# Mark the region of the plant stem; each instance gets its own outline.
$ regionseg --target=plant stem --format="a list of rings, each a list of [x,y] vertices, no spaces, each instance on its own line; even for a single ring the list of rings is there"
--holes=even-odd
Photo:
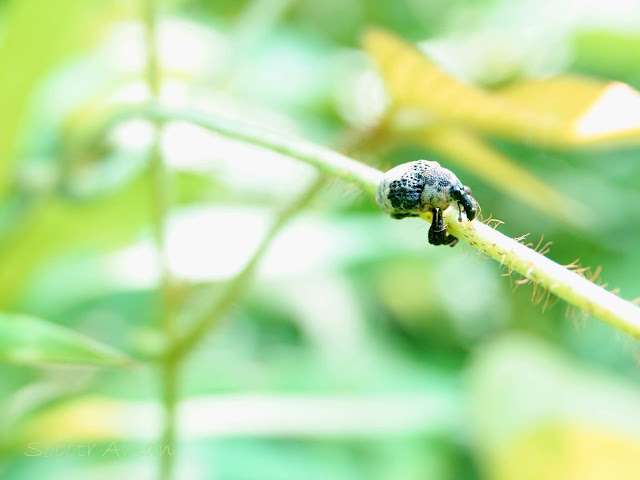
[[[457,222],[457,212],[447,211],[444,216],[449,231],[468,244],[541,286],[573,306],[600,319],[640,341],[640,308],[633,304],[594,284],[588,280],[476,220],[472,222]],[[299,139],[288,137],[232,121],[228,119],[183,109],[141,105],[131,105],[127,107],[121,107],[109,119],[106,126],[131,117],[184,121],[194,124],[220,135],[269,149],[314,166],[329,176],[336,177],[356,184],[366,192],[374,196],[383,172],[328,149]],[[424,220],[431,221],[431,214],[420,215]]]
[[[570,304],[629,334],[636,339],[640,339],[640,308],[633,304],[596,285],[588,280],[476,220],[472,222],[457,222],[457,210],[451,209],[445,213],[445,220],[450,232],[468,244],[524,276]],[[333,151],[301,140],[289,138],[245,125],[241,125],[227,119],[176,109],[157,107],[150,110],[134,108],[127,115],[143,115],[151,118],[181,120],[193,123],[218,134],[273,150],[309,164],[329,175],[357,184],[368,193],[375,194],[382,172]],[[431,214],[424,214],[422,218],[430,222]]]
[[[154,121],[154,135],[150,150],[150,167],[152,178],[152,198],[153,232],[160,269],[160,295],[163,303],[169,304],[171,297],[171,283],[166,252],[165,235],[167,218],[170,207],[170,195],[169,176],[160,151],[160,139],[163,120],[157,117]],[[157,25],[158,7],[157,0],[145,0],[144,4],[145,10],[145,25],[147,48],[147,82],[150,92],[150,101],[151,109],[158,102],[160,93],[161,83],[157,41]],[[166,330],[172,330],[170,308],[163,308],[163,324]]]
[[[199,311],[193,315],[192,326],[172,346],[167,354],[168,358],[179,360],[189,353],[211,328],[217,324],[244,292],[253,275],[258,264],[280,230],[292,217],[312,200],[325,183],[325,177],[321,176],[296,199],[290,202],[279,212],[250,259],[238,275],[226,284],[222,293],[216,296],[214,292],[206,292],[204,305],[200,306]]]
[[[565,301],[625,332],[640,340],[640,308],[553,261],[479,221],[467,222],[457,222],[457,210],[450,209],[444,214],[449,232],[478,250],[524,276]],[[426,215],[424,219],[431,220]]]
[[[170,358],[166,358],[161,366],[161,370],[163,378],[162,403],[164,410],[164,420],[160,448],[163,449],[167,448],[169,454],[160,456],[161,460],[159,476],[160,480],[171,480],[174,468],[174,457],[176,450],[177,409],[178,397],[178,378],[180,367],[179,363]]]
[[[158,289],[162,325],[168,338],[173,338],[175,327],[175,304],[173,292],[173,284],[168,264],[166,244],[166,225],[171,203],[170,196],[169,175],[160,150],[160,140],[163,120],[158,118],[154,120],[154,136],[150,152],[150,167],[152,178],[152,192],[153,230],[160,273],[160,279]],[[176,416],[178,389],[178,373],[179,365],[171,359],[166,359],[160,366],[164,415],[161,448],[167,448],[169,452],[176,452]],[[161,85],[161,72],[158,54],[158,0],[144,0],[144,21],[147,50],[146,78],[150,93],[150,105],[154,105],[159,101]],[[160,480],[171,480],[174,467],[173,454],[159,456],[161,460],[159,475]]]
[[[374,195],[378,184],[382,176],[382,172],[365,164],[356,161],[344,155],[298,138],[291,138],[263,129],[258,129],[227,118],[215,116],[178,108],[173,108],[156,105],[130,105],[118,107],[111,115],[107,114],[108,119],[100,128],[93,131],[92,135],[100,135],[111,126],[127,119],[139,117],[145,117],[153,120],[176,121],[184,121],[229,138],[265,148],[309,164],[331,177],[336,177],[356,184],[367,193]]]

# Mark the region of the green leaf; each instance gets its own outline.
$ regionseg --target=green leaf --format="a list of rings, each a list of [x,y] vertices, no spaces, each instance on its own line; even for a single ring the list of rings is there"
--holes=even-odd
[[[86,202],[75,202],[56,197],[47,197],[41,200],[35,198],[24,214],[21,223],[4,237],[0,243],[0,264],[4,273],[0,277],[0,290],[4,293],[0,298],[0,309],[15,308],[16,301],[24,287],[35,271],[47,261],[72,250],[85,248],[98,251],[126,244],[150,218],[150,196],[149,175],[144,175],[122,188]]]
[[[5,193],[9,184],[13,161],[32,102],[32,95],[49,73],[66,58],[90,47],[98,40],[103,29],[108,22],[128,14],[128,8],[120,2],[108,1],[96,2],[92,0],[59,0],[51,1],[31,0],[12,0],[4,5],[2,20],[2,41],[0,45],[0,133],[0,194]]]
[[[640,65],[640,32],[632,30],[628,31],[595,27],[595,28],[581,29],[575,33],[571,46],[574,54],[573,66],[577,70],[608,78],[614,78],[638,85],[638,65]]]
[[[75,251],[98,253],[115,249],[127,244],[151,221],[150,176],[145,173],[118,188],[102,195],[79,201],[57,196],[28,199],[23,211],[19,212],[20,220],[5,237],[0,238],[0,263],[2,270],[0,277],[0,310],[20,309],[19,304],[26,287],[37,271],[48,262]],[[176,202],[189,203],[205,198],[211,190],[212,180],[186,172],[178,172],[174,175]]]
[[[129,358],[113,349],[64,327],[30,316],[2,312],[0,316],[0,361],[9,363],[33,365],[53,363],[64,364],[106,366],[120,366],[132,363]]]

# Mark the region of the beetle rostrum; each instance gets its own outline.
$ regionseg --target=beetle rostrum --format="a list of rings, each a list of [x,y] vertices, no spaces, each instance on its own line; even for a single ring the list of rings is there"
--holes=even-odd
[[[476,200],[472,197],[470,188],[462,184],[455,174],[434,161],[419,160],[398,165],[385,173],[377,189],[376,201],[383,211],[393,218],[398,219],[417,216],[421,213],[432,211],[433,219],[428,238],[430,243],[434,245],[447,245],[454,246],[459,239],[447,233],[442,214],[450,205],[457,205],[459,211],[458,220],[462,222],[462,215],[463,209],[467,220],[472,221],[476,216],[479,210],[479,206]]]

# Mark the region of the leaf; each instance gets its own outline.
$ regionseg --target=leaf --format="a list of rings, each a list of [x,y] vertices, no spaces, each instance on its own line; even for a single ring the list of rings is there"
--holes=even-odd
[[[415,116],[407,121],[407,116],[391,119],[388,125],[391,134],[397,137],[406,138],[419,143],[431,150],[444,156],[453,163],[458,164],[497,189],[515,197],[550,216],[568,224],[578,227],[584,227],[588,220],[585,207],[573,199],[561,193],[493,147],[478,135],[471,131],[453,126],[444,126],[416,127]],[[397,125],[404,120],[404,127]]]
[[[565,137],[561,139],[567,144],[582,145],[636,142],[640,141],[640,93],[622,82],[603,82],[586,77],[567,75],[548,79],[522,81],[499,90],[500,96],[536,115],[553,115],[565,125]]]
[[[0,277],[0,289],[3,293],[0,299],[0,309],[13,308],[18,296],[35,270],[45,262],[75,248],[89,248],[96,250],[122,245],[131,239],[150,218],[150,196],[149,175],[144,175],[122,188],[88,202],[75,202],[55,197],[31,200],[33,204],[27,206],[20,224],[13,228],[0,243],[0,263],[2,270]]]
[[[94,198],[75,201],[57,196],[29,199],[20,215],[20,222],[0,240],[0,262],[2,274],[0,278],[0,309],[11,309],[15,307],[26,284],[44,263],[72,251],[80,249],[92,252],[100,252],[126,245],[151,219],[151,196],[150,175],[143,174],[116,189]],[[185,172],[179,172],[174,175],[176,202],[187,202],[196,201],[207,195],[211,188],[211,180]]]
[[[485,132],[510,137],[516,136],[520,138],[530,133],[532,127],[538,130],[536,134],[544,133],[547,124],[555,127],[555,118],[540,118],[534,119],[524,110],[513,106],[499,97],[474,87],[462,84],[441,70],[414,46],[387,32],[376,29],[368,32],[364,39],[364,47],[376,60],[390,95],[396,108],[420,109],[442,121],[462,125]]]
[[[77,24],[82,22],[89,2],[85,0],[60,0],[53,2],[43,2],[39,0],[14,0],[9,2],[3,16],[3,40],[0,46],[0,132],[0,192],[5,190],[8,180],[8,171],[11,165],[7,159],[15,153],[15,144],[25,117],[32,91],[59,59],[69,52],[74,36],[78,31]]]
[[[470,424],[476,441],[473,448],[494,470],[489,477],[501,480],[514,480],[534,478],[561,479],[638,478],[640,444],[636,432],[640,431],[640,413],[637,408],[640,395],[634,382],[596,371],[587,363],[579,363],[553,345],[531,335],[509,334],[488,343],[477,352],[467,372],[469,380]],[[598,339],[615,337],[610,329],[598,330]],[[601,474],[606,465],[607,475]]]
[[[614,478],[618,480],[636,480],[640,469],[640,443],[631,436],[614,434],[600,427],[593,427],[581,425],[556,423],[551,422],[521,433],[490,462],[491,473],[488,477],[497,480],[528,480],[533,479],[558,480],[599,480],[603,478]]]
[[[36,318],[20,314],[0,313],[0,361],[9,363],[34,365],[51,363],[66,364],[105,366],[119,366],[131,363],[130,359],[124,355],[91,339],[64,327]]]
[[[387,32],[377,29],[368,32],[364,39],[365,49],[376,59],[395,109],[418,109],[441,123],[463,126],[476,131],[519,141],[557,147],[564,147],[602,142],[640,140],[640,93],[625,84],[617,82],[604,83],[577,77],[566,77],[544,81],[525,81],[495,93],[461,83],[444,72],[415,47]]]
[[[5,193],[10,183],[10,177],[19,141],[23,138],[21,130],[28,119],[34,92],[46,77],[62,60],[89,48],[99,39],[104,27],[110,22],[137,13],[134,7],[118,1],[68,0],[45,1],[37,0],[12,0],[3,4],[2,29],[2,41],[0,45],[0,133],[0,195]]]
[[[594,27],[596,28],[581,29],[574,33],[571,47],[574,54],[573,63],[575,70],[584,71],[607,78],[614,78],[625,81],[629,81],[633,84],[637,85],[638,66],[640,62],[640,33],[633,30],[620,30]]]

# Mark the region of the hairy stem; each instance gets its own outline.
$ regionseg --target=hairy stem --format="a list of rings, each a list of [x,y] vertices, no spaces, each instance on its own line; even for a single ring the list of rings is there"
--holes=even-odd
[[[640,340],[640,308],[608,291],[514,240],[475,220],[471,222],[457,222],[457,211],[449,210],[443,215],[449,231],[472,247],[503,264],[546,289],[569,304],[592,315]],[[382,175],[380,171],[343,155],[308,142],[238,123],[228,119],[188,110],[156,106],[134,105],[119,109],[109,120],[109,125],[133,117],[185,121],[199,126],[221,135],[275,151],[311,165],[328,175],[355,183],[367,193],[374,195]],[[422,219],[431,221],[431,214],[423,214]]]
[[[514,240],[475,220],[471,222],[457,222],[457,212],[452,209],[444,214],[449,231],[466,243],[524,276],[570,304],[604,321],[640,340],[640,308],[608,291]],[[143,115],[152,118],[183,120],[200,126],[218,134],[240,140],[284,154],[314,166],[325,173],[359,185],[366,193],[375,194],[382,172],[333,151],[310,143],[235,123],[226,119],[182,110],[157,107],[150,110],[133,109],[128,115]],[[430,215],[424,214],[423,219],[431,221]]]
[[[457,222],[457,210],[450,209],[444,214],[449,232],[478,250],[531,280],[565,301],[625,332],[634,337],[640,339],[640,309],[635,305],[598,286],[590,281],[490,227],[478,221],[468,222]]]

